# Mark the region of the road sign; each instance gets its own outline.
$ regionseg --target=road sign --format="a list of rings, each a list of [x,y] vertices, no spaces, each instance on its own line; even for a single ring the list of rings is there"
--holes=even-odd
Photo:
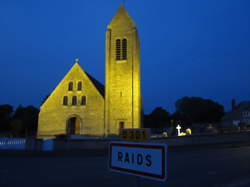
[[[128,141],[145,141],[149,140],[150,130],[145,128],[124,128],[126,129],[121,129],[120,132],[120,137],[123,139],[121,140]]]
[[[167,144],[149,143],[141,143],[122,141],[116,141],[109,144],[109,167],[111,171],[127,174],[133,175],[154,180],[162,181],[166,181],[167,171]]]

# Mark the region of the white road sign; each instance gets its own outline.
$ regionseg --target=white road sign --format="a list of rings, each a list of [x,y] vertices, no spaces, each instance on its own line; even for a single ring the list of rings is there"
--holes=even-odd
[[[109,167],[111,171],[128,174],[151,179],[155,180],[164,181],[166,180],[167,172],[167,144],[149,143],[138,143],[122,141],[117,141],[109,143]]]

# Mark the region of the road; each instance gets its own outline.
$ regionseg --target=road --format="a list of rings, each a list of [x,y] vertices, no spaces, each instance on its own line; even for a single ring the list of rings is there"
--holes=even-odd
[[[89,152],[53,153],[4,153],[0,152],[0,186],[3,187],[88,187],[98,187],[102,186],[115,187],[135,187],[135,177],[116,173],[112,173],[108,171],[107,156],[101,153]],[[206,148],[202,147],[179,149],[169,149],[169,155],[168,178],[165,183],[141,179],[140,184],[141,187],[200,187],[250,187],[250,146],[239,146],[237,147],[210,147]]]

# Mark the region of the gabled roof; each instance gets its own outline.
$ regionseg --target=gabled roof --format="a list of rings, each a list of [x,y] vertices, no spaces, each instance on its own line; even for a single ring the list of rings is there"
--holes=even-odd
[[[105,96],[105,89],[104,85],[97,80],[89,74],[90,73],[85,72],[89,78],[92,82],[103,97]]]
[[[223,118],[223,120],[237,120],[241,118],[242,118],[242,112],[249,111],[250,111],[250,101],[244,101],[240,103],[239,103],[235,109],[226,113]]]
[[[244,101],[238,104],[240,105],[237,106],[237,110],[244,111],[250,111],[250,101]]]
[[[71,68],[68,72],[56,87],[52,92],[46,99],[41,106],[41,109],[49,105],[53,105],[51,103],[54,105],[57,105],[58,100],[56,99],[50,99],[56,97],[56,94],[62,94],[62,91],[60,90],[65,90],[65,82],[68,86],[68,82],[77,77],[79,77],[77,78],[83,77],[87,78],[88,82],[95,88],[97,93],[100,94],[101,97],[104,98],[105,90],[103,84],[102,84],[89,74],[84,71],[78,63],[77,61]],[[49,103],[51,104],[48,104]]]
[[[78,62],[76,62],[73,67],[72,67],[70,71],[71,71],[75,68],[79,68],[83,73],[87,75],[89,79],[93,84],[101,95],[104,97],[105,91],[104,85],[98,81],[88,73],[83,70],[81,66],[80,66]]]

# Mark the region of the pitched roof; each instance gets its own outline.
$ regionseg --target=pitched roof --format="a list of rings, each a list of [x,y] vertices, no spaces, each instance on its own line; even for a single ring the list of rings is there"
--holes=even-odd
[[[105,89],[104,85],[97,80],[95,78],[85,71],[83,69],[78,62],[78,60],[72,68],[73,70],[76,65],[79,69],[80,67],[80,70],[86,74],[90,80],[94,85],[100,94],[104,97],[105,95]]]
[[[77,61],[71,68],[60,82],[56,87],[44,100],[40,107],[40,108],[44,107],[49,99],[56,93],[58,89],[62,89],[60,87],[67,78],[69,76],[75,75],[74,74],[75,71],[79,72],[79,71],[81,72],[86,76],[96,89],[99,94],[104,98],[105,96],[105,88],[103,84],[98,81],[93,77],[82,69],[80,65],[79,65]]]
[[[242,101],[244,102],[239,103],[238,107],[237,105],[237,110],[244,111],[250,110],[250,101]]]
[[[246,111],[250,111],[250,101],[244,101],[240,103],[239,103],[235,109],[226,113],[223,118],[223,120],[237,120],[242,118],[242,112]]]
[[[86,72],[85,72],[89,78],[92,82],[103,97],[105,96],[105,88],[103,84],[98,81],[88,73]]]

